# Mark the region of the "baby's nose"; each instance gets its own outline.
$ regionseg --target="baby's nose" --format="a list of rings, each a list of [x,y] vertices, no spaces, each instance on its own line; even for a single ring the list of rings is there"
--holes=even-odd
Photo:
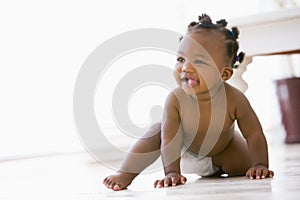
[[[181,72],[192,73],[194,72],[194,67],[189,63],[184,63],[181,70],[183,71]]]

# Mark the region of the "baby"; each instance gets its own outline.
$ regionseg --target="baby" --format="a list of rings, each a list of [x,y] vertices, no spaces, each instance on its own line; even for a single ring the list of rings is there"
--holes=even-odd
[[[238,53],[239,46],[237,40],[239,32],[235,26],[230,30],[226,28],[227,24],[225,20],[217,21],[215,25],[207,14],[198,17],[200,22],[192,22],[188,27],[186,35],[181,38],[174,74],[178,87],[168,95],[165,105],[165,114],[161,123],[154,124],[143,137],[138,140],[124,159],[118,172],[104,179],[103,183],[108,188],[116,191],[127,188],[136,176],[161,156],[165,175],[164,179],[156,180],[153,187],[168,187],[183,184],[187,181],[183,173],[193,173],[202,176],[218,176],[225,174],[232,176],[240,176],[245,175],[251,179],[262,179],[275,176],[273,171],[269,170],[267,143],[259,121],[249,102],[242,92],[226,83],[233,73],[233,68],[243,61],[244,56],[243,52]],[[235,120],[239,126],[241,133],[235,131]],[[148,156],[138,156],[143,154]]]

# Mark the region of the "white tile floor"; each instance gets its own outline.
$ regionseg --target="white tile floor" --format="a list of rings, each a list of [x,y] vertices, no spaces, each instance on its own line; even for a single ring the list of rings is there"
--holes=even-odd
[[[174,188],[162,189],[153,189],[153,181],[158,178],[162,178],[164,173],[160,172],[144,174],[139,176],[127,190],[116,192],[111,191],[105,188],[101,183],[103,178],[113,171],[96,162],[86,153],[71,154],[67,155],[45,157],[23,160],[0,162],[0,199],[97,199],[142,199],[146,198],[169,199],[204,199],[208,198],[211,200],[222,199],[244,199],[262,199],[266,200],[271,199],[299,199],[300,193],[300,144],[285,145],[281,137],[278,139],[269,139],[270,161],[271,168],[275,171],[275,176],[273,179],[257,180],[250,180],[245,177],[227,178],[201,178],[191,175],[187,176],[188,181],[185,185]],[[276,133],[273,138],[277,138]]]

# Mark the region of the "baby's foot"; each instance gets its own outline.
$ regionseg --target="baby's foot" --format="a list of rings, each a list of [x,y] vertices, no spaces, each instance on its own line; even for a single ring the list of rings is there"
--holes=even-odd
[[[103,180],[103,183],[106,187],[115,191],[117,191],[125,189],[130,185],[134,177],[133,175],[126,173],[121,172],[117,172],[116,174],[109,176]]]

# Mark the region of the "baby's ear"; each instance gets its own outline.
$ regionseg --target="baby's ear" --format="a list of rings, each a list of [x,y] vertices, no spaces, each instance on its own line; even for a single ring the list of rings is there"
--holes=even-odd
[[[224,67],[221,72],[221,77],[223,81],[228,81],[226,80],[230,79],[233,74],[233,70],[232,67]]]

